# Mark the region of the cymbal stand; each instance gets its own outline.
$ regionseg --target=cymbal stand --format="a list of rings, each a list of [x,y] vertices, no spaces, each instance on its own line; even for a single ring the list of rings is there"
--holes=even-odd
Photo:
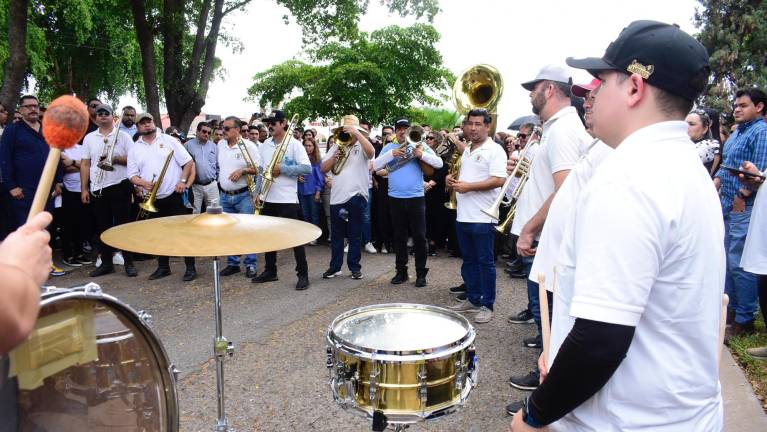
[[[214,432],[221,432],[234,431],[228,427],[225,412],[224,377],[224,360],[228,357],[232,357],[234,353],[233,343],[227,340],[222,334],[221,288],[220,284],[219,265],[219,258],[214,256],[213,261],[214,289],[215,293],[214,312],[215,310],[215,327],[214,350],[216,365],[217,393],[217,414],[218,416]]]

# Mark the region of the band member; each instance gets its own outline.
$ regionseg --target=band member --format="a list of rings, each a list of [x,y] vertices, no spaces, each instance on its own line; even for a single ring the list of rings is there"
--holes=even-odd
[[[128,150],[134,143],[127,133],[121,131],[115,126],[111,106],[102,103],[96,109],[96,121],[98,128],[84,137],[83,144],[83,152],[80,169],[81,199],[83,204],[93,204],[97,227],[97,247],[101,257],[101,266],[89,273],[92,278],[115,272],[113,261],[114,248],[100,240],[100,235],[108,228],[130,222],[132,186],[127,176],[127,158]],[[133,263],[133,255],[126,250],[123,254],[125,272],[130,277],[136,277],[138,273]],[[113,170],[103,169],[99,165],[109,164],[108,156],[111,151],[113,155],[111,163]]]
[[[311,164],[302,143],[290,136],[286,144],[287,148],[283,159],[275,163],[272,172],[274,180],[267,195],[263,197],[264,205],[261,214],[269,216],[275,216],[303,220],[297,198],[297,176],[311,174]],[[265,167],[270,164],[276,150],[282,143],[288,127],[288,122],[283,111],[277,109],[264,121],[268,126],[271,137],[261,144],[258,148]],[[303,245],[293,248],[298,280],[296,286],[297,291],[307,289],[309,285],[308,274],[308,266]],[[265,266],[263,272],[252,280],[255,284],[278,280],[276,264],[276,252],[267,252],[265,256]]]
[[[487,323],[492,319],[496,292],[496,275],[494,251],[495,225],[496,221],[481,210],[492,206],[506,178],[506,155],[502,147],[487,136],[493,117],[484,109],[473,109],[467,115],[465,126],[469,142],[461,156],[461,169],[457,179],[449,174],[446,178],[446,184],[456,192],[457,212],[456,229],[463,260],[461,275],[467,290],[467,299],[450,308],[454,310],[475,314],[474,323]]]
[[[159,210],[151,217],[161,217],[188,214],[188,209],[183,205],[182,194],[193,182],[193,160],[182,144],[174,138],[157,131],[152,115],[148,113],[140,113],[137,118],[138,131],[140,138],[130,148],[128,156],[128,177],[133,184],[148,193],[156,182],[160,181],[156,196],[155,207]],[[149,276],[150,281],[171,275],[168,256],[158,256],[158,268]],[[192,281],[197,277],[194,257],[184,257],[186,270],[183,276],[183,281]],[[163,178],[158,179],[170,151],[174,152]]]
[[[243,140],[239,132],[243,122],[238,118],[230,115],[223,123],[223,127],[225,139],[218,142],[218,163],[220,179],[219,183],[221,191],[221,206],[226,213],[254,214],[255,210],[252,192],[249,187],[251,183],[255,186],[255,177],[248,181],[248,177],[257,175],[262,164],[259,151],[254,143],[248,140]],[[223,276],[229,276],[240,272],[240,256],[228,256],[227,266],[219,273]],[[256,253],[245,255],[246,277],[251,278],[256,277]]]
[[[427,248],[424,191],[423,182],[424,168],[428,170],[428,175],[433,174],[433,168],[441,168],[443,164],[442,159],[438,156],[426,145],[415,146],[407,142],[407,133],[411,123],[406,119],[400,119],[395,124],[396,141],[386,145],[373,163],[376,171],[386,168],[389,163],[397,164],[398,168],[388,173],[388,193],[394,239],[396,274],[391,280],[391,284],[400,284],[408,281],[408,252],[407,247],[408,227],[413,239],[415,253],[416,275],[416,287],[426,286],[427,262]],[[427,166],[422,168],[421,162]]]
[[[625,28],[601,58],[567,59],[570,66],[586,69],[603,82],[597,89],[593,109],[593,134],[615,149],[581,192],[567,222],[556,268],[557,281],[549,358],[539,360],[544,380],[511,424],[515,432],[548,426],[551,431],[651,430],[656,431],[686,430],[717,431],[723,427],[718,361],[721,306],[725,267],[724,230],[718,197],[694,147],[683,120],[707,83],[710,71],[705,47],[675,26],[652,21],[636,21]],[[662,174],[662,179],[647,177],[647,166]]]
[[[329,268],[323,273],[323,278],[332,278],[340,274],[344,255],[344,233],[348,238],[347,264],[353,279],[362,279],[360,260],[361,256],[361,233],[364,213],[369,199],[369,180],[368,161],[374,157],[375,149],[366,137],[357,117],[353,115],[346,115],[341,121],[342,126],[334,129],[333,133],[343,141],[350,141],[343,146],[344,160],[340,159],[340,145],[337,141],[329,150],[323,159],[321,170],[325,173],[342,164],[339,172],[333,174],[333,185],[330,200],[331,226],[331,258]],[[343,211],[347,217],[341,216]]]

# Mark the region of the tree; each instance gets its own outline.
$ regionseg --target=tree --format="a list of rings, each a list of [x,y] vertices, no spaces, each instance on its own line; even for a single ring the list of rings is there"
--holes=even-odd
[[[272,67],[254,76],[254,83],[247,91],[252,98],[276,106],[289,99],[285,104],[285,109],[306,118],[338,118],[347,114],[354,114],[375,123],[394,120],[412,112],[411,107],[415,102],[434,105],[447,97],[441,92],[451,87],[455,77],[442,66],[442,57],[436,47],[440,35],[432,26],[425,24],[416,24],[406,28],[391,26],[375,31],[370,34],[360,33],[354,42],[330,42],[312,53],[312,64],[292,60]]]
[[[696,27],[700,29],[697,39],[708,49],[712,71],[711,84],[701,99],[702,104],[726,112],[731,111],[736,90],[743,87],[756,86],[763,88],[767,87],[767,3],[760,0],[700,0],[702,8],[697,9],[694,18]]]
[[[7,47],[2,88],[0,88],[0,101],[6,109],[12,110],[15,105],[24,82],[27,65],[27,30],[28,0],[9,0],[7,10]]]

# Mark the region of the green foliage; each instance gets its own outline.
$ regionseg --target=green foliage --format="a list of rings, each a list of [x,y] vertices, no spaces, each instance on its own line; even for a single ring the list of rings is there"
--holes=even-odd
[[[361,33],[355,41],[349,43],[333,42],[326,44],[312,54],[313,64],[292,60],[275,66],[254,76],[254,84],[247,90],[253,99],[258,99],[262,105],[268,104],[276,106],[284,102],[286,111],[299,114],[305,118],[338,118],[347,114],[354,114],[375,123],[390,122],[401,116],[412,114],[411,106],[416,103],[435,105],[446,98],[444,91],[450,88],[454,79],[453,75],[442,66],[442,57],[436,47],[440,35],[432,26],[425,24],[416,24],[406,28],[391,26],[376,31],[371,34]]]
[[[764,405],[763,408],[767,409],[767,376],[767,361],[757,359],[750,356],[745,350],[752,348],[767,346],[767,332],[765,332],[765,324],[762,319],[762,314],[759,313],[755,322],[757,333],[746,336],[731,337],[729,340],[729,347],[736,360],[745,371],[754,390]]]
[[[767,87],[767,2],[756,0],[699,0],[702,7],[696,10],[695,23],[700,30],[697,38],[708,49],[712,71],[712,79],[711,86],[702,98],[703,105],[710,106],[723,112],[731,112],[734,99],[734,95],[738,88],[753,86]]]
[[[460,123],[461,116],[457,111],[440,108],[428,107],[424,108],[415,108],[409,118],[414,122],[431,125],[433,130],[437,130],[445,128],[451,130],[455,125]]]

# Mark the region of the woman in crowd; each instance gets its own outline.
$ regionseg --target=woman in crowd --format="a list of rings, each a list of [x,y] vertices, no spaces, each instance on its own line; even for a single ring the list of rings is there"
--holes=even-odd
[[[324,185],[324,176],[320,170],[320,164],[321,160],[319,148],[316,144],[312,134],[310,133],[304,135],[303,144],[312,166],[312,172],[308,175],[298,177],[298,197],[304,220],[320,227],[319,208],[321,200],[321,195]],[[310,244],[316,244],[315,240]]]
[[[713,176],[712,170],[715,164],[715,158],[718,162],[720,158],[720,142],[712,137],[712,123],[711,118],[705,110],[697,109],[689,113],[686,119],[688,126],[688,134],[695,145],[702,162],[711,175]]]

